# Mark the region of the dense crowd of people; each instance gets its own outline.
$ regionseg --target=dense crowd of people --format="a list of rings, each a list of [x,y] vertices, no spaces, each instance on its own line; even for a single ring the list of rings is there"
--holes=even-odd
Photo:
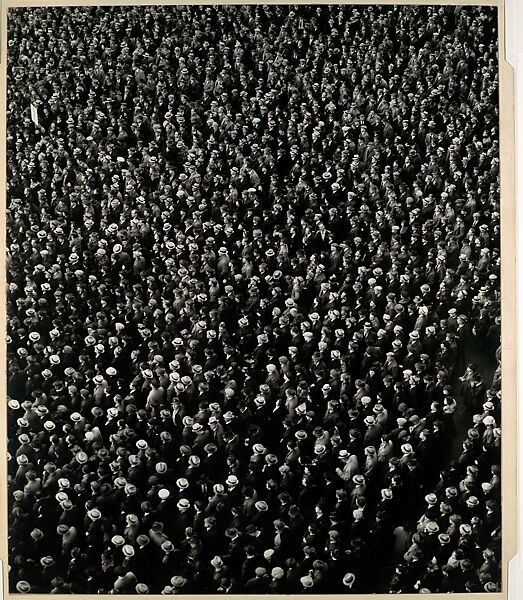
[[[496,8],[484,6],[250,6],[10,8],[8,24],[8,440],[10,589],[22,593],[330,593],[499,591],[501,578],[500,392],[500,253],[497,41]]]

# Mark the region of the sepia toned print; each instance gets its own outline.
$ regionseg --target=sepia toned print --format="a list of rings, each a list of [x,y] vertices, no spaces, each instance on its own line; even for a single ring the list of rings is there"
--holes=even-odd
[[[500,226],[497,43],[497,11],[494,7],[306,6],[11,8],[8,23],[8,373],[10,590],[23,593],[339,593],[498,592],[501,578]]]

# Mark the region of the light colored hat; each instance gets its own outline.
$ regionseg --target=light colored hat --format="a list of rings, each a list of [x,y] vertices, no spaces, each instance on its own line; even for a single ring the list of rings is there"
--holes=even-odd
[[[437,533],[439,530],[439,525],[435,521],[431,521],[426,524],[425,528],[424,528],[426,532],[433,534]]]
[[[95,508],[93,508],[87,512],[88,516],[93,520],[97,520],[101,518],[101,513],[99,509]]]
[[[49,420],[48,420],[43,423],[44,428],[48,431],[51,431],[55,429],[55,423]]]
[[[187,580],[183,577],[179,575],[171,577],[171,583],[174,587],[175,588],[180,588],[184,586],[187,582]]]
[[[32,539],[37,540],[42,539],[44,535],[42,531],[40,529],[36,528],[31,531],[30,535]],[[22,498],[23,496],[23,491],[22,493]]]
[[[88,458],[87,454],[85,452],[81,451],[80,451],[75,455],[76,461],[80,464],[84,464],[87,462]]]
[[[312,577],[311,577],[307,575],[300,578],[300,581],[304,587],[308,588],[312,587],[314,582],[313,581]]]
[[[264,406],[266,403],[266,401],[264,397],[262,396],[256,396],[254,400],[255,404],[258,406]]]
[[[125,543],[125,539],[120,535],[113,535],[112,539],[111,537],[111,542],[116,546],[123,546]]]
[[[263,454],[265,453],[265,449],[263,445],[258,443],[256,444],[254,444],[253,449],[254,453],[257,454]]]
[[[26,581],[22,580],[16,583],[16,590],[20,593],[29,593],[31,589],[31,588],[30,584]]]
[[[67,493],[63,491],[60,491],[56,493],[55,497],[58,502],[61,503],[68,499],[68,497]]]
[[[223,564],[223,562],[220,556],[214,556],[212,560],[210,561],[212,566],[217,567],[221,567]]]
[[[284,575],[285,574],[284,570],[280,567],[274,567],[271,571],[271,575],[273,579],[281,579]]]

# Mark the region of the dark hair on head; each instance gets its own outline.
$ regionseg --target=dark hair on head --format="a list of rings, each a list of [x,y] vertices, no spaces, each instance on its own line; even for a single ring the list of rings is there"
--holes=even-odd
[[[334,480],[334,474],[330,471],[326,471],[324,474],[324,479],[329,482]]]

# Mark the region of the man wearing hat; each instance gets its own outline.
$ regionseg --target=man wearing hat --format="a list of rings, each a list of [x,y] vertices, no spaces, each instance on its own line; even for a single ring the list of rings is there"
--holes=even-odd
[[[255,576],[247,581],[245,585],[246,592],[259,594],[268,593],[270,586],[270,578],[267,573],[266,569],[263,567],[257,567],[255,570]]]
[[[364,424],[366,425],[366,429],[363,441],[364,447],[372,446],[376,447],[379,446],[379,442],[382,431],[381,426],[377,422],[375,417],[371,415],[364,418]]]

